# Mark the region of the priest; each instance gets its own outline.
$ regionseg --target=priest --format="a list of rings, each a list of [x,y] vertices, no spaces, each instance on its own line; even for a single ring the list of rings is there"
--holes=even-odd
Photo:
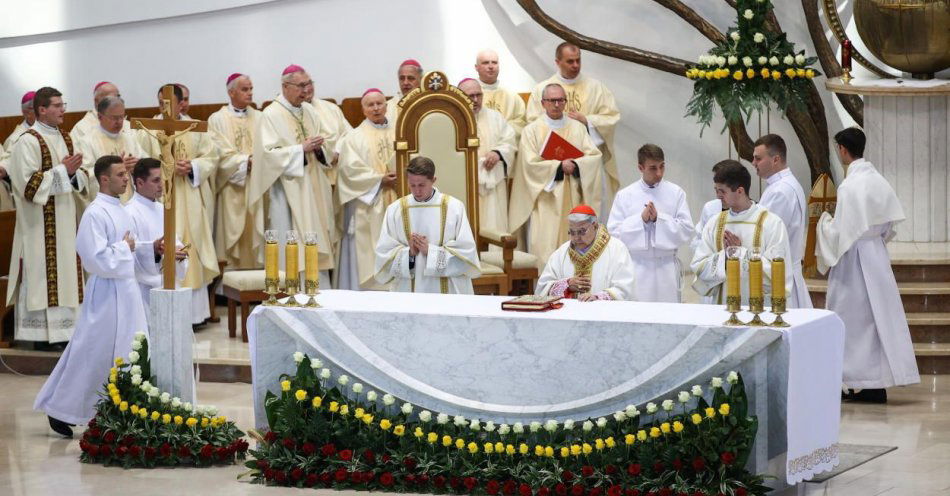
[[[118,197],[127,190],[128,174],[121,156],[103,156],[94,165],[94,174],[99,184],[99,193],[83,214],[76,237],[76,250],[90,276],[85,288],[86,296],[76,327],[76,333],[36,398],[34,409],[47,413],[51,429],[65,437],[72,437],[71,425],[83,424],[95,415],[95,404],[100,398],[99,390],[116,356],[128,356],[136,332],[147,332],[146,313],[135,282],[135,259],[136,243],[132,235],[133,223]],[[151,245],[138,248],[151,252]]]
[[[138,161],[133,170],[132,179],[135,183],[135,191],[130,202],[125,205],[132,220],[134,237],[140,245],[151,245],[152,249],[141,249],[136,251],[135,262],[135,276],[147,314],[149,306],[151,289],[162,287],[162,260],[164,256],[164,217],[166,210],[161,201],[163,193],[163,183],[161,177],[161,161],[151,158],[143,158]],[[182,249],[183,245],[176,239],[177,280],[176,285],[180,286],[187,269],[187,253]]]
[[[702,233],[709,220],[715,218],[722,212],[729,209],[723,205],[722,194],[714,188],[716,198],[705,203],[700,212],[700,217],[694,228],[695,235],[691,241],[690,246],[694,254],[702,243]],[[701,296],[700,299],[702,304],[715,304],[711,296]],[[714,175],[720,167],[721,162],[713,166],[712,171]]]
[[[72,129],[70,134],[74,142],[78,143],[88,134],[100,126],[100,122],[98,109],[101,101],[107,97],[120,97],[119,89],[112,83],[107,81],[103,81],[96,84],[93,91],[94,103],[92,110],[88,111],[83,117]],[[130,124],[123,114],[122,125],[121,129],[130,130]],[[95,198],[95,192],[91,198]],[[94,163],[95,159],[91,161]]]
[[[255,241],[254,217],[248,208],[246,198],[246,186],[253,162],[253,137],[261,112],[253,107],[253,85],[249,76],[235,72],[227,78],[226,87],[230,102],[211,115],[208,120],[208,128],[219,154],[220,161],[216,170],[216,200],[214,237],[217,259],[225,262],[233,269],[253,269],[259,267],[255,246],[260,246],[260,241]]]
[[[637,284],[635,297],[636,301],[680,303],[681,299],[682,277],[677,251],[694,237],[695,233],[685,193],[678,185],[664,179],[665,161],[663,150],[658,145],[644,144],[638,151],[638,167],[642,179],[619,191],[614,201],[607,225],[610,234],[627,246],[633,263]]]
[[[855,127],[838,132],[834,137],[838,156],[846,171],[846,177],[837,188],[837,206],[834,216],[826,212],[820,217],[817,229],[816,253],[819,272],[828,274],[827,309],[836,312],[845,324],[845,341],[843,381],[849,389],[845,399],[885,404],[887,397],[885,388],[919,383],[920,379],[906,317],[885,244],[895,234],[894,225],[906,219],[899,200],[893,189],[872,164],[863,158],[866,141],[864,133]]]
[[[740,279],[741,305],[748,305],[749,293],[748,261],[754,250],[758,250],[762,260],[764,305],[769,306],[772,284],[784,284],[786,292],[791,288],[792,278],[790,271],[786,270],[784,281],[771,281],[771,258],[779,256],[787,258],[790,250],[785,227],[779,217],[751,200],[748,195],[748,190],[751,185],[751,176],[746,168],[736,160],[723,160],[713,179],[717,193],[728,210],[722,212],[707,223],[702,234],[702,241],[693,256],[691,267],[696,276],[693,287],[700,296],[709,296],[716,305],[725,303],[726,262],[726,248],[737,247],[741,270]]]
[[[579,205],[570,211],[567,219],[570,241],[563,244],[550,256],[538,281],[535,294],[575,298],[584,302],[599,300],[635,300],[635,269],[625,244],[610,234],[606,227],[598,223],[594,209],[586,205]]]
[[[407,183],[411,193],[394,202],[387,207],[379,239],[375,248],[375,277],[378,283],[390,285],[391,291],[453,294],[473,294],[472,279],[480,276],[480,264],[476,245],[463,202],[435,190],[435,164],[428,157],[418,156],[411,160],[406,170]]]
[[[304,101],[313,106],[322,124],[327,131],[327,135],[328,147],[334,151],[330,161],[333,166],[337,165],[339,157],[339,142],[341,138],[353,129],[343,114],[341,108],[336,104],[320,98],[315,98],[315,85],[310,85],[304,92]],[[326,170],[331,181],[331,185],[336,185],[337,168]]]
[[[27,91],[21,98],[21,112],[24,120],[18,123],[11,134],[6,137],[2,146],[9,154],[15,142],[23,133],[33,125],[36,119],[33,106],[33,99],[35,95],[35,91]]]
[[[607,211],[620,185],[615,159],[614,136],[615,128],[620,118],[620,114],[612,93],[602,82],[581,74],[581,52],[577,46],[567,42],[563,42],[557,46],[555,62],[558,71],[552,76],[535,87],[528,101],[526,115],[529,123],[544,115],[543,89],[553,83],[559,84],[565,89],[567,101],[565,111],[568,117],[578,121],[585,125],[595,146],[599,147],[603,155],[605,173],[604,178],[606,195],[603,199]]]
[[[516,132],[502,114],[484,105],[482,86],[474,79],[468,78],[461,81],[457,86],[473,101],[473,109],[476,119],[479,142],[478,159],[479,226],[499,232],[508,232],[508,190],[507,183],[508,171],[513,168],[517,151],[517,143]]]
[[[82,155],[75,150],[70,135],[61,129],[65,108],[60,91],[50,87],[38,89],[33,101],[37,120],[17,141],[12,150],[8,169],[17,205],[7,295],[7,306],[15,301],[15,340],[49,343],[53,345],[38,344],[41,349],[63,350],[73,332],[79,306],[82,301],[82,267],[76,255],[76,203],[72,195],[86,191],[89,179],[82,167]]]
[[[91,177],[96,160],[104,156],[109,155],[121,156],[130,176],[133,168],[139,159],[146,156],[137,138],[137,132],[125,127],[128,123],[126,116],[124,101],[118,96],[107,96],[99,100],[96,108],[97,124],[95,128],[87,129],[78,140],[78,148],[83,156],[83,168]],[[87,193],[83,198],[83,206],[96,199],[97,185],[90,185]],[[128,189],[120,195],[121,202],[126,203],[132,198],[133,186],[129,180]],[[74,127],[73,135],[77,134]]]
[[[175,166],[173,194],[176,202],[176,225],[177,235],[188,248],[189,264],[183,286],[192,289],[192,325],[197,326],[204,324],[211,315],[207,287],[219,273],[218,261],[212,234],[214,203],[214,181],[219,158],[217,149],[213,142],[211,133],[189,132],[178,137],[173,146],[176,161]],[[146,140],[144,148],[151,158],[160,159],[161,153],[158,141],[148,132],[141,131]],[[186,119],[181,101],[183,93],[179,86],[173,84],[175,97],[179,100],[178,119]]]
[[[483,106],[498,111],[507,121],[514,131],[517,139],[526,123],[525,112],[525,103],[519,94],[506,88],[500,86],[498,80],[500,70],[498,54],[492,50],[483,50],[477,54],[475,68],[483,94]]]
[[[399,94],[393,97],[388,107],[386,116],[388,121],[394,126],[396,125],[398,116],[400,111],[398,104],[408,93],[415,89],[420,87],[424,73],[421,65],[416,59],[407,59],[402,62],[397,71]]]
[[[586,127],[578,121],[567,116],[564,111],[567,101],[564,89],[558,83],[551,83],[543,90],[545,115],[526,126],[520,139],[518,162],[514,174],[509,211],[509,231],[515,232],[525,226],[527,251],[539,258],[539,271],[553,251],[568,240],[566,216],[574,206],[579,204],[598,205],[601,199],[603,166],[601,151],[593,143]],[[551,152],[545,154],[545,146],[555,134],[583,153],[580,158],[557,160]]]
[[[793,286],[787,297],[787,308],[812,308],[812,302],[805,282],[802,265],[804,257],[806,232],[808,221],[806,209],[807,201],[802,187],[789,168],[786,161],[787,148],[783,139],[775,134],[768,134],[759,138],[754,144],[752,163],[759,177],[765,180],[767,185],[760,199],[759,204],[781,218],[787,229],[791,251],[787,259],[788,265],[787,269],[792,275]]]
[[[334,267],[333,236],[335,229],[331,188],[324,170],[332,167],[332,151],[327,142],[328,131],[324,128],[313,106],[303,101],[306,89],[314,83],[308,73],[299,65],[291,65],[284,69],[281,78],[282,93],[275,98],[274,102],[263,110],[254,137],[254,172],[250,177],[247,193],[248,208],[255,214],[256,243],[261,243],[255,250],[259,254],[263,253],[262,241],[265,228],[276,230],[282,235],[292,228],[302,235],[307,232],[315,232],[318,240],[320,279],[320,287],[330,288],[329,270]],[[299,267],[304,268],[304,250],[299,250],[300,256]]]
[[[395,153],[393,145],[395,139],[394,126],[386,120],[386,98],[379,89],[373,88],[365,91],[360,101],[365,120],[341,140],[338,190],[339,200],[344,208],[343,237],[341,247],[338,285],[339,289],[362,290],[383,290],[389,288],[376,281],[374,254],[387,207],[397,200],[396,190]]]

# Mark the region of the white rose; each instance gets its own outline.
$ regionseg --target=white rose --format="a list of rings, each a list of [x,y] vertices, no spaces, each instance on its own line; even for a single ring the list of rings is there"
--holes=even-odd
[[[410,415],[413,410],[413,405],[407,402],[402,405],[401,409],[402,413],[406,415]]]
[[[757,60],[759,65],[765,65],[768,61],[767,57],[763,56],[760,56]]]
[[[142,345],[140,341],[136,340],[132,342],[131,347],[132,350],[136,350],[137,351],[141,349]]]
[[[160,401],[164,404],[170,403],[171,399],[170,394],[167,392],[163,392],[160,397]]]
[[[702,389],[700,385],[694,385],[691,390],[692,394],[695,396],[699,397],[703,395],[703,393]]]
[[[345,374],[338,376],[338,383],[343,386],[345,386],[349,381],[349,377]]]
[[[432,416],[431,412],[427,410],[424,410],[419,413],[419,417],[420,421],[425,423],[431,421]]]
[[[806,61],[806,57],[802,54],[799,54],[795,56],[795,61],[797,65],[804,65]]]
[[[470,429],[477,432],[482,428],[478,419],[472,419],[469,425]]]
[[[740,39],[740,33],[737,31],[732,31],[730,34],[731,39],[734,41],[739,41]]]
[[[764,34],[760,33],[756,33],[753,37],[753,41],[756,43],[762,43],[765,39],[765,38]]]
[[[713,377],[711,381],[711,386],[714,388],[721,388],[723,384],[723,379],[720,377]]]
[[[148,396],[152,398],[157,398],[160,394],[160,390],[156,387],[154,388],[153,388],[148,392]]]
[[[323,367],[323,363],[320,359],[316,358],[312,358],[310,364],[312,369],[314,370],[319,369]]]
[[[727,60],[724,56],[718,56],[716,60],[716,64],[721,67],[725,65]]]
[[[455,425],[460,427],[466,425],[467,421],[464,416],[460,415],[456,415],[453,420]]]
[[[130,369],[130,373],[133,375],[140,375],[141,373],[141,367],[138,365],[133,365]]]
[[[622,411],[618,411],[613,414],[613,418],[618,422],[623,422],[627,418],[625,413]]]
[[[141,341],[145,339],[146,335],[143,331],[139,331],[135,333],[134,338],[137,341]]]
[[[142,383],[142,379],[141,375],[133,375],[131,381],[132,385],[139,385]]]
[[[509,425],[505,423],[504,423],[499,426],[498,431],[500,435],[506,435],[509,433],[511,429]]]
[[[393,405],[395,401],[395,399],[393,396],[389,394],[384,394],[383,399],[382,398],[384,405],[389,406]]]
[[[357,394],[359,394],[363,392],[363,385],[360,383],[354,383],[351,387],[352,391]]]
[[[597,427],[602,428],[606,427],[607,422],[606,418],[602,417],[601,417],[596,420],[596,423]]]
[[[784,64],[788,65],[792,65],[795,61],[795,58],[790,54],[786,55],[783,59]]]
[[[709,57],[705,54],[698,56],[698,60],[701,65],[708,65],[709,63]]]
[[[551,419],[545,422],[544,428],[549,432],[554,432],[556,431],[558,427],[558,422],[555,420]]]
[[[743,63],[746,67],[750,67],[753,65],[753,61],[751,57],[747,56],[742,58]]]
[[[217,407],[213,406],[208,406],[206,410],[208,415],[211,416],[215,416],[219,413]]]
[[[171,406],[174,408],[178,408],[181,407],[182,403],[179,397],[174,397],[171,402]]]
[[[512,431],[517,434],[520,434],[524,432],[524,427],[522,423],[521,422],[517,422],[512,426]]]
[[[731,54],[728,58],[728,64],[730,65],[734,65],[738,63],[738,59],[736,56],[732,55]]]
[[[537,421],[533,421],[529,424],[529,428],[530,432],[534,433],[538,431],[541,427],[543,425],[539,422]]]
[[[449,419],[448,415],[444,413],[439,413],[437,416],[437,423],[443,425],[447,423]]]
[[[563,429],[568,431],[573,429],[575,423],[573,419],[568,419],[564,421],[563,425]]]
[[[625,415],[629,418],[637,417],[640,413],[638,409],[633,405],[628,405],[625,410]]]
[[[662,402],[662,408],[666,411],[670,411],[673,409],[674,403],[672,400],[667,399]]]
[[[582,429],[584,432],[588,432],[592,430],[594,423],[589,420],[585,420],[582,425]]]
[[[779,64],[779,60],[778,59],[776,56],[771,56],[773,57],[769,58],[769,63],[770,65],[775,66]]]
[[[367,392],[366,396],[368,401],[373,402],[375,402],[378,396],[376,392],[372,390],[368,392]]]
[[[304,358],[304,354],[303,353],[298,351],[293,353],[293,357],[294,361],[298,364],[301,363]]]
[[[130,364],[131,363],[137,363],[140,357],[139,353],[135,351],[131,351],[128,356]]]
[[[328,379],[331,377],[331,373],[330,369],[326,368],[322,368],[320,373],[320,377],[323,379]]]
[[[739,378],[737,373],[735,371],[731,371],[728,375],[727,377],[727,381],[731,384],[735,384],[737,383]]]
[[[680,403],[687,403],[690,399],[690,393],[685,391],[682,391],[678,393],[678,399]]]
[[[193,410],[192,404],[190,402],[186,402],[182,404],[182,407],[184,410],[191,411]]]
[[[646,410],[648,414],[653,414],[657,412],[657,406],[653,402],[649,402],[646,406]]]
[[[151,385],[149,381],[145,381],[139,386],[140,390],[146,393],[150,390],[152,386]]]
[[[743,17],[748,20],[749,20],[753,19],[754,15],[753,11],[750,9],[746,9],[743,14]]]
[[[496,426],[493,421],[489,421],[485,424],[484,429],[487,432],[493,432],[496,430]]]

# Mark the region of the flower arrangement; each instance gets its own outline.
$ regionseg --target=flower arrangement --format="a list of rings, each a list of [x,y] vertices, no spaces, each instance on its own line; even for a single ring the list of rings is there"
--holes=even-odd
[[[767,493],[762,478],[745,469],[757,428],[757,419],[749,414],[742,378],[734,372],[728,375],[729,391],[721,378],[712,378],[710,403],[699,384],[658,405],[648,402],[644,416],[634,404],[603,418],[559,421],[550,419],[510,425],[425,410],[387,394],[369,390],[345,374],[334,377],[320,360],[297,353],[296,375],[282,375],[279,395],[268,392],[264,404],[270,430],[263,435],[250,431],[259,442],[246,464],[253,482],[283,486],[438,493],[519,496],[588,496],[755,495]]]
[[[188,465],[203,467],[224,463],[233,463],[235,457],[243,460],[249,444],[241,437],[245,434],[223,416],[219,416],[216,407],[191,404],[172,397],[152,384],[156,379],[151,376],[147,342],[144,333],[139,332],[135,336],[127,362],[120,357],[116,358],[100,401],[96,405],[97,413],[80,440],[81,462],[120,465],[125,468]]]
[[[792,106],[804,108],[811,85],[809,81],[821,73],[810,67],[818,57],[806,56],[804,50],[796,51],[794,44],[788,41],[785,33],[775,34],[765,28],[766,20],[773,7],[770,0],[737,0],[736,4],[738,16],[737,25],[729,29],[725,40],[716,44],[708,53],[700,56],[697,63],[686,70],[686,77],[695,80],[693,96],[687,105],[687,115],[695,116],[704,128],[711,123],[715,103],[719,106],[727,122],[748,120],[754,112],[761,112],[772,102],[783,111]]]

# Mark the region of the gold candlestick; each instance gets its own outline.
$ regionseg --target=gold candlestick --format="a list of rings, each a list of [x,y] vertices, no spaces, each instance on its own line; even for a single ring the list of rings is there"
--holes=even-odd
[[[296,230],[288,230],[285,248],[285,280],[286,292],[288,295],[288,299],[284,306],[291,307],[299,306],[296,300],[295,296],[299,291],[299,263],[298,236]]]
[[[268,230],[264,232],[265,242],[265,287],[264,291],[269,297],[262,303],[269,306],[277,304],[276,296],[279,290],[278,253],[277,232],[273,230]]]
[[[726,256],[726,272],[727,276],[726,287],[726,310],[731,313],[730,318],[723,324],[729,326],[736,326],[745,325],[742,321],[738,319],[737,314],[741,309],[740,276],[740,271],[738,255],[739,251],[737,247],[727,247],[725,252]]]
[[[843,73],[841,77],[842,81],[846,84],[850,84],[850,83],[853,79],[850,73],[850,69],[844,67],[843,72]]]
[[[784,260],[784,253],[781,249],[773,248],[770,253],[771,257],[771,289],[772,287],[771,309],[772,313],[776,314],[776,318],[771,325],[773,327],[789,327],[789,324],[783,321],[781,315],[786,312],[786,289],[785,282],[786,268]]]
[[[758,249],[754,249],[750,252],[749,265],[749,310],[754,314],[753,319],[747,324],[750,326],[763,326],[766,324],[761,319],[759,314],[764,311],[763,286],[763,271],[761,255]]]
[[[311,308],[318,308],[322,306],[316,302],[315,295],[319,294],[319,256],[316,232],[304,232],[305,256],[305,291],[309,298],[305,306]]]
[[[777,316],[771,325],[773,327],[779,327],[781,328],[790,327],[790,324],[786,323],[782,318],[782,314],[786,313],[786,297],[772,297],[772,312]]]

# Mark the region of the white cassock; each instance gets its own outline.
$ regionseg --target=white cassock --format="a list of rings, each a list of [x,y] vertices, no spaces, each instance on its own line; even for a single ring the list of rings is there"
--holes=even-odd
[[[885,244],[895,233],[893,225],[905,219],[901,205],[894,191],[883,176],[865,159],[857,159],[848,166],[845,179],[838,185],[836,214],[832,216],[826,212],[820,217],[817,229],[816,253],[819,271],[828,275],[827,309],[835,311],[844,322],[846,330],[843,375],[843,382],[850,388],[880,388],[919,383],[920,379],[906,317]]]
[[[498,81],[490,85],[479,80],[483,93],[483,107],[498,111],[506,120],[515,132],[516,141],[520,138],[520,134],[526,123],[526,104],[519,94],[504,88],[500,87]]]
[[[75,129],[72,134],[74,140],[77,144],[79,152],[83,154],[83,162],[82,166],[90,178],[94,178],[94,166],[97,159],[103,156],[110,155],[121,156],[125,154],[141,159],[148,156],[140,145],[137,133],[132,130],[123,129],[118,133],[111,133],[102,128],[97,122],[97,126],[81,134],[81,138],[77,139]],[[96,181],[91,181],[86,194],[81,196],[83,208],[96,198],[99,189]],[[130,171],[127,190],[119,197],[123,203],[127,203],[130,199],[134,190]]]
[[[719,215],[724,210],[721,199],[714,199],[705,203],[701,210],[699,219],[694,228],[696,234],[690,243],[691,249],[694,255],[702,243],[702,234],[707,223],[713,218]],[[700,295],[701,303],[706,304],[714,304],[716,303],[711,296]]]
[[[152,244],[155,240],[163,238],[164,234],[164,205],[160,202],[151,200],[135,192],[130,201],[125,205],[133,224],[133,230],[137,245],[135,265],[136,269],[135,274],[147,315],[149,306],[151,288],[162,288],[162,259],[155,256]],[[180,286],[187,270],[188,259],[177,262],[176,271],[176,287]],[[184,245],[176,238],[176,244],[179,248]]]
[[[536,286],[536,294],[577,298],[568,291],[569,279],[577,275],[587,275],[591,282],[591,293],[601,300],[633,300],[636,290],[634,265],[627,249],[621,241],[609,234],[606,228],[600,225],[593,243],[583,252],[579,252],[572,247],[570,242],[566,242],[553,252],[546,264]]]
[[[385,219],[375,251],[376,281],[382,284],[391,284],[391,291],[452,294],[474,294],[472,280],[480,276],[480,264],[476,246],[464,205],[458,200],[435,190],[427,201],[418,201],[410,194],[389,205],[386,211]],[[420,253],[415,256],[414,263],[410,261],[409,237],[411,233],[421,234],[428,239],[428,256]]]
[[[787,230],[791,252],[786,256],[787,266],[786,270],[792,274],[793,285],[787,296],[787,308],[809,308],[813,307],[804,278],[802,265],[805,248],[805,237],[808,221],[806,210],[806,199],[803,189],[790,170],[786,168],[772,175],[766,180],[767,186],[760,199],[759,204],[781,218]]]
[[[81,194],[87,187],[90,178],[79,168],[71,179],[61,160],[75,151],[66,133],[37,121],[29,131],[37,133],[48,148],[48,160],[43,160],[40,141],[31,133],[24,134],[14,145],[8,164],[8,168],[17,206],[6,303],[10,305],[15,299],[15,340],[59,342],[68,340],[73,332],[82,296],[82,268],[76,253],[76,227],[77,223],[75,194]]]
[[[74,125],[70,132],[72,139],[77,143],[97,128],[102,127],[96,110],[89,110],[83,117],[83,118]],[[124,118],[122,131],[127,132],[132,132],[130,122]]]
[[[681,265],[677,256],[677,249],[686,244],[696,235],[687,203],[685,192],[676,184],[663,180],[651,187],[641,179],[619,191],[614,201],[607,225],[609,232],[626,246],[633,262],[636,278],[636,293],[632,299],[647,302],[680,302],[682,285]],[[655,222],[645,223],[642,219],[642,212],[648,202],[653,202],[658,214]]]
[[[95,405],[99,397],[99,391],[108,376],[115,357],[128,357],[135,332],[148,332],[144,308],[135,279],[135,254],[123,238],[126,233],[133,230],[132,220],[118,198],[99,194],[86,210],[80,223],[76,244],[78,254],[90,276],[86,284],[86,299],[81,309],[75,333],[53,371],[36,398],[34,409],[44,411],[47,415],[71,424],[84,424],[95,415]],[[151,251],[151,246],[142,246],[144,250]]]
[[[749,292],[748,261],[749,251],[757,247],[762,255],[763,277],[763,293],[765,306],[770,306],[772,288],[770,252],[778,251],[789,254],[789,245],[784,225],[778,217],[754,202],[751,207],[737,214],[731,210],[724,211],[707,223],[702,234],[702,240],[693,257],[691,267],[696,276],[693,288],[702,296],[710,296],[714,304],[724,304],[726,275],[723,236],[725,231],[731,232],[741,239],[740,255],[740,277],[741,305],[748,305]],[[786,270],[784,283],[787,291],[791,286],[791,272]]]
[[[3,148],[8,151],[8,152],[12,150],[13,146],[17,140],[25,131],[31,127],[26,121],[21,121],[23,122],[18,123],[12,133],[8,136],[7,136],[2,145]]]
[[[506,172],[514,167],[518,144],[515,131],[498,111],[483,106],[476,116],[479,141],[478,158],[479,209],[480,227],[500,232],[508,232],[508,190],[506,180]],[[501,158],[490,170],[485,167],[486,154],[497,151]]]

